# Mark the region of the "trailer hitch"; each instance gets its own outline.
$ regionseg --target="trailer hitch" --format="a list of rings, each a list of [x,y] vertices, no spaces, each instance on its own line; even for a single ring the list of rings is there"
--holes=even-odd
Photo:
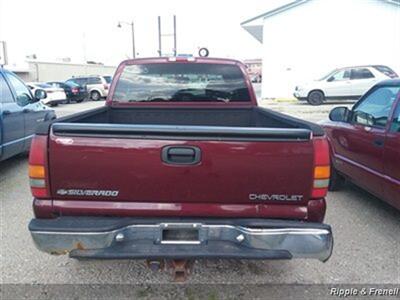
[[[175,259],[173,260],[146,260],[146,265],[154,272],[161,272],[167,267],[170,271],[173,277],[173,282],[185,282],[189,276],[192,270],[195,260],[179,259]]]

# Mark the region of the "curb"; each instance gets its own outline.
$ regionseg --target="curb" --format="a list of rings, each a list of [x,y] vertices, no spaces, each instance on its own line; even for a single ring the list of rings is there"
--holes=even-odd
[[[265,99],[261,99],[261,101],[268,101],[280,103],[297,103],[298,101],[297,99],[293,98],[263,98]]]

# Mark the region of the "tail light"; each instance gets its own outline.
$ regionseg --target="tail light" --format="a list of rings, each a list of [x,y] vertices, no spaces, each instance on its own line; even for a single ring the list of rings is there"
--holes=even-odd
[[[315,199],[318,198],[322,198],[326,196],[328,190],[330,174],[330,167],[329,146],[328,141],[324,138],[316,138],[313,140],[314,150],[314,164],[313,185],[311,194],[311,198]]]
[[[48,198],[50,194],[49,193],[49,183],[47,171],[47,136],[35,135],[33,139],[31,144],[31,148],[29,158],[29,172],[30,184],[32,195],[36,198]]]
[[[108,90],[109,86],[108,84],[103,84],[104,89],[107,90]]]
[[[75,94],[79,93],[79,88],[72,88],[72,93]]]

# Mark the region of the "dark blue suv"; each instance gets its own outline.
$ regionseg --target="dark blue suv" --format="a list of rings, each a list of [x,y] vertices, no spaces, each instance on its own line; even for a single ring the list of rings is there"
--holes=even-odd
[[[38,89],[33,96],[30,90],[17,75],[0,67],[0,161],[4,160],[8,158],[23,152],[29,151],[31,140],[38,124],[56,118],[54,110],[50,109],[39,101],[46,97],[46,91]]]

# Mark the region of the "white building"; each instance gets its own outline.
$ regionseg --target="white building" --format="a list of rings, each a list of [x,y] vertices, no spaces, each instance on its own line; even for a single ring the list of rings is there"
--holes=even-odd
[[[346,66],[377,64],[387,65],[400,75],[400,0],[293,0],[285,5],[243,22],[241,26],[263,44],[263,72],[262,98],[290,97],[295,86],[304,81],[320,78],[333,69]]]
[[[80,64],[65,62],[49,62],[34,60],[27,60],[23,66],[17,66],[7,65],[4,67],[12,71],[22,78],[25,82],[36,81],[64,81],[72,77],[76,76],[99,75],[114,75],[117,66],[108,66],[97,64]]]

